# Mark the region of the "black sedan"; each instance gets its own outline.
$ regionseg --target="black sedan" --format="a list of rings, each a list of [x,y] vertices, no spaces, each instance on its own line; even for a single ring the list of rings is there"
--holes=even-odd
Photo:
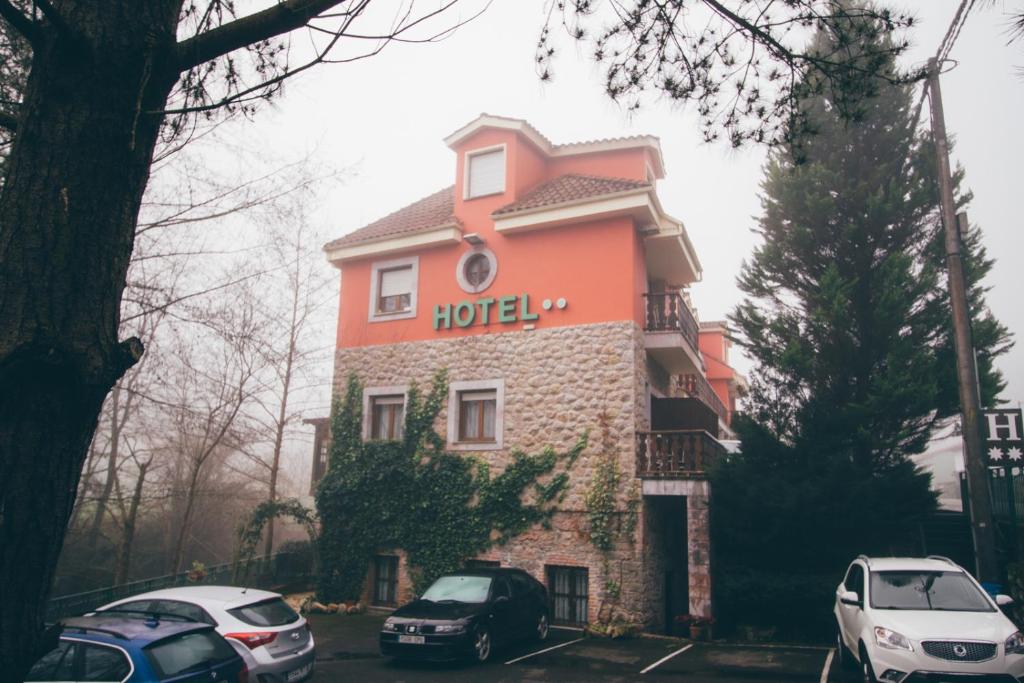
[[[432,660],[450,660],[469,657],[481,662],[487,661],[494,646],[528,637],[542,642],[547,638],[549,630],[547,592],[543,585],[523,570],[510,568],[488,568],[462,571],[439,577],[421,597],[397,610],[384,623],[380,637],[382,655],[401,658]]]

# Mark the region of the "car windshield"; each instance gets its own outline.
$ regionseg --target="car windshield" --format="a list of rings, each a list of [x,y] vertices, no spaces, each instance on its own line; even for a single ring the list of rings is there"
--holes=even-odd
[[[877,609],[963,611],[971,612],[988,612],[995,611],[984,595],[964,573],[951,571],[872,571],[870,580],[871,606]]]
[[[444,576],[435,581],[423,595],[423,599],[434,602],[441,602],[484,603],[487,598],[492,579],[485,576]]]

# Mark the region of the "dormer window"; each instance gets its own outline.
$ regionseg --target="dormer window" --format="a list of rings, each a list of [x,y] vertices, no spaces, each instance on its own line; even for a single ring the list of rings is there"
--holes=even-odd
[[[465,176],[465,198],[470,199],[505,192],[506,165],[505,160],[505,145],[467,153]]]

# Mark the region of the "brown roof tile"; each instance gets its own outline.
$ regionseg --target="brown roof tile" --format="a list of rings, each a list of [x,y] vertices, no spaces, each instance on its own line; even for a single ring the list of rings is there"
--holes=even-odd
[[[440,227],[459,223],[453,214],[454,206],[454,185],[444,189],[394,212],[325,245],[324,249],[329,249],[421,232]]]
[[[494,211],[492,215],[501,215],[546,206],[562,204],[631,190],[648,189],[652,187],[650,183],[624,179],[576,174],[566,174],[540,184],[515,201]]]

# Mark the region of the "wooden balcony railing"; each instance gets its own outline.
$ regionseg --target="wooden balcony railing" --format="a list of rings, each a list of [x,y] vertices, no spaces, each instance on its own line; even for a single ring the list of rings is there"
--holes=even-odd
[[[729,415],[726,407],[716,393],[704,375],[691,373],[677,376],[680,388],[688,395],[699,400],[712,409],[719,416],[719,425],[729,426]]]
[[[711,464],[724,455],[725,450],[711,435],[702,430],[682,430],[674,431],[638,432],[636,436],[637,444],[637,477],[670,478],[703,478]]]
[[[644,293],[646,316],[645,331],[657,332],[668,331],[681,333],[695,351],[698,347],[699,325],[693,314],[679,293]]]

